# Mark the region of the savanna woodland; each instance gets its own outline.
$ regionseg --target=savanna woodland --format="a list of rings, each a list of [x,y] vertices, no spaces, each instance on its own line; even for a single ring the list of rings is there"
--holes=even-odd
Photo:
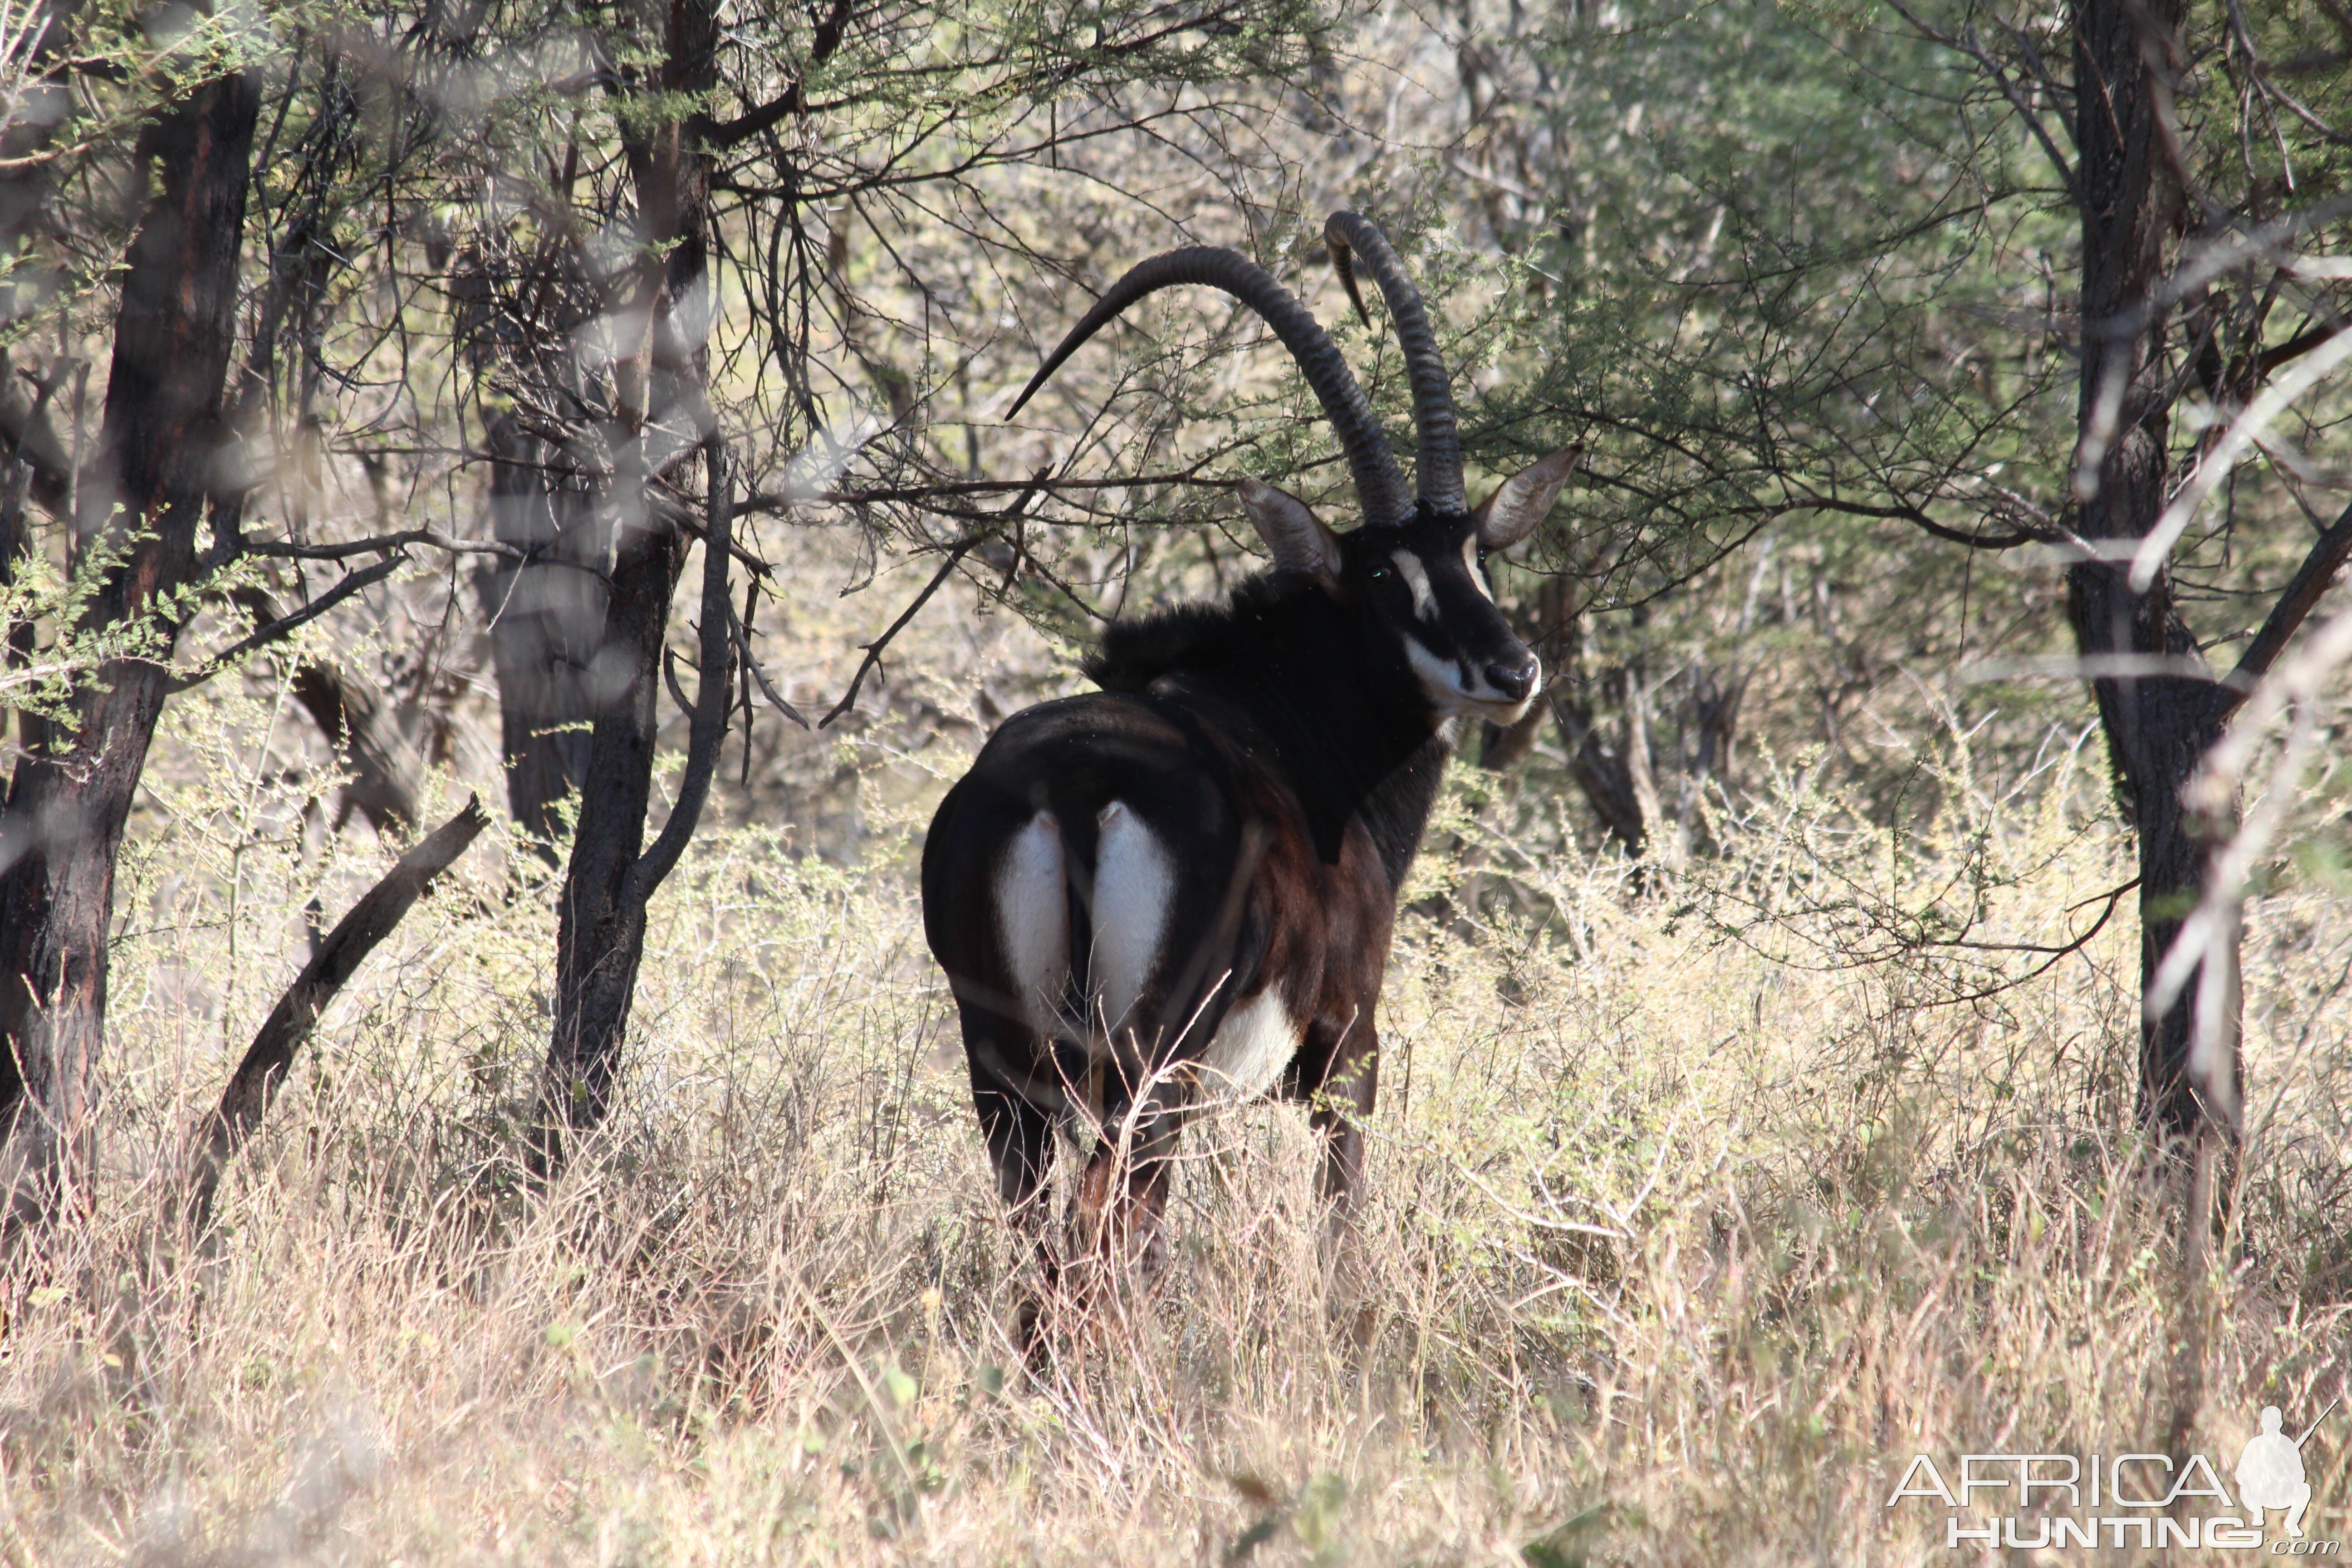
[[[2263,1500],[2231,1466],[2278,1405],[2308,1489],[2307,1542],[2352,1534],[2352,861],[2343,751],[2352,689],[2352,13],[2336,0],[4,0],[0,118],[0,1557],[10,1563],[1879,1563],[2023,1553],[2109,1455],[2195,1485],[2074,1560],[2161,1556],[2168,1526]],[[1085,689],[1105,627],[1233,594],[1270,564],[1242,501],[1280,486],[1343,533],[1366,517],[1331,420],[1264,320],[1211,289],[1154,293],[1012,409],[1040,361],[1130,265],[1185,245],[1237,250],[1305,302],[1369,397],[1370,440],[1409,465],[1417,426],[1401,317],[1355,307],[1325,242],[1333,212],[1376,222],[1418,284],[1453,385],[1471,501],[1549,452],[1583,450],[1549,519],[1483,572],[1543,676],[1524,718],[1462,722],[1418,854],[1400,874],[1352,1223],[1334,1228],[1299,1099],[1202,1104],[1167,1163],[1160,1259],[1066,1299],[991,1175],[949,984],[926,944],[918,873],[933,810],[1008,717]],[[1910,1458],[2048,1454],[2040,1490],[1938,1497]],[[1081,1159],[1062,1158],[1042,1203],[1078,1206]]]

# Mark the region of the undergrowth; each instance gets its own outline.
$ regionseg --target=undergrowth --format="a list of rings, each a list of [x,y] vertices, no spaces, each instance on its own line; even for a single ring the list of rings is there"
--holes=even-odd
[[[1187,1133],[1163,1288],[1120,1302],[1033,1380],[1007,1339],[1027,1275],[986,1180],[944,988],[922,948],[907,856],[927,791],[908,786],[848,868],[805,854],[786,829],[708,832],[658,900],[634,1021],[626,1092],[605,1134],[542,1199],[520,1180],[521,1121],[547,1029],[553,885],[529,848],[488,837],[345,990],[226,1191],[221,1232],[192,1257],[162,1226],[172,1154],[305,952],[304,905],[339,911],[384,861],[357,837],[304,834],[299,793],[250,764],[268,702],[223,697],[174,718],[183,784],[156,786],[124,864],[106,1087],[107,1184],[94,1220],[10,1274],[0,1364],[0,1544],[16,1563],[1690,1563],[1940,1561],[1943,1510],[1885,1504],[1912,1453],[2161,1451],[2185,1396],[2192,1446],[2234,1454],[2265,1403],[2312,1414],[2342,1391],[2352,1270],[2343,1094],[2350,921],[2326,898],[2276,889],[2252,910],[2245,959],[2252,1129],[2203,1290],[2184,1290],[2174,1219],[2181,1186],[2138,1142],[2130,1110],[2137,954],[2126,922],[2093,923],[2129,858],[2069,746],[1999,791],[1972,778],[1958,736],[1922,749],[1939,808],[1897,834],[1869,827],[1791,765],[1762,801],[1716,814],[1717,853],[1675,873],[1538,843],[1546,803],[1460,780],[1414,884],[1387,987],[1357,1311],[1329,1312],[1305,1118],[1284,1107],[1234,1111]],[[2351,1447],[2339,1423],[2306,1447],[2320,1537],[2340,1532]],[[2194,1367],[2179,1359],[2187,1313],[2205,1314]]]

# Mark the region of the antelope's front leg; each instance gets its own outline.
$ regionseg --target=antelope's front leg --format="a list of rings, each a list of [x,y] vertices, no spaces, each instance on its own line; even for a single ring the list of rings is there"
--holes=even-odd
[[[1335,1052],[1331,1069],[1313,1096],[1310,1122],[1321,1139],[1318,1190],[1328,1209],[1321,1252],[1331,1273],[1330,1310],[1336,1319],[1355,1304],[1362,1284],[1356,1235],[1364,1155],[1363,1122],[1374,1110],[1377,1093],[1378,1040],[1375,1031],[1367,1024],[1353,1031],[1344,1052]]]

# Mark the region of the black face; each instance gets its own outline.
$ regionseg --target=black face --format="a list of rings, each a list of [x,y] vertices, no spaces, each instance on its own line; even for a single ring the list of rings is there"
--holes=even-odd
[[[1540,684],[1540,662],[1514,632],[1493,601],[1475,522],[1470,517],[1433,518],[1424,515],[1400,528],[1361,528],[1339,538],[1342,584],[1374,630],[1394,637],[1402,658],[1441,718],[1471,713],[1506,724],[1523,715]]]

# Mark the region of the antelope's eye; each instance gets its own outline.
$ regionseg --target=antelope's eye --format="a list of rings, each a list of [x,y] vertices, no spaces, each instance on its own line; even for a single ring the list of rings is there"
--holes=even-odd
[[[1371,581],[1378,581],[1384,580],[1389,574],[1389,569],[1383,566],[1376,566],[1370,571],[1369,576]]]
[[[1479,565],[1483,567],[1486,563],[1489,552],[1487,549],[1482,546],[1476,551],[1476,560]]]

